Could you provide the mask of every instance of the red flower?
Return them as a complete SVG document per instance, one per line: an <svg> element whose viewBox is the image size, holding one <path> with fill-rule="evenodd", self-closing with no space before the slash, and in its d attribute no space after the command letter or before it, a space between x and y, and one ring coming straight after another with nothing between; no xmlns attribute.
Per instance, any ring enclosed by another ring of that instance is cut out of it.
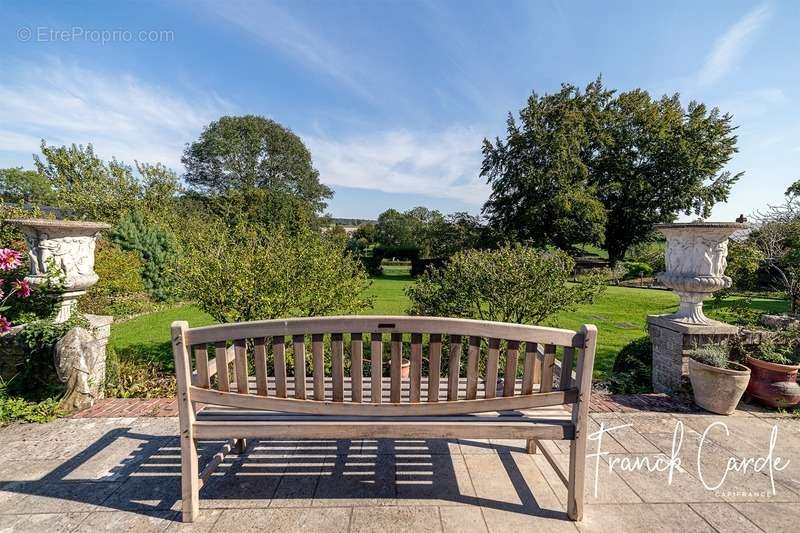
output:
<svg viewBox="0 0 800 533"><path fill-rule="evenodd" d="M8 248L4 248L0 250L0 270L9 271L14 270L21 265L21 252Z"/></svg>
<svg viewBox="0 0 800 533"><path fill-rule="evenodd" d="M31 293L31 288L30 284L27 280L21 279L23 280L16 280L12 282L12 286L17 296L23 298L27 298Z"/></svg>
<svg viewBox="0 0 800 533"><path fill-rule="evenodd" d="M6 333L7 332L11 330L11 324L9 320L5 317L0 315L0 334Z"/></svg>

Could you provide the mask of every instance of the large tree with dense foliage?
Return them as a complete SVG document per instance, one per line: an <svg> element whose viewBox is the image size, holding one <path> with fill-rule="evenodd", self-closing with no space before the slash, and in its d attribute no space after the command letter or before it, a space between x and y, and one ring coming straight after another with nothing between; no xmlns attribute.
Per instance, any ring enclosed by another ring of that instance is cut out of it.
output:
<svg viewBox="0 0 800 533"><path fill-rule="evenodd" d="M26 203L38 205L48 205L55 201L55 197L51 185L45 176L36 171L24 169L19 167L0 169L0 197L4 202L21 203Z"/></svg>
<svg viewBox="0 0 800 533"><path fill-rule="evenodd" d="M492 222L506 234L541 245L551 243L565 248L576 244L601 241L613 263L623 258L628 248L651 237L653 224L673 221L680 212L706 217L715 203L727 199L730 189L741 175L722 170L737 150L732 116L695 102L683 107L677 94L655 99L641 89L620 93L606 89L599 78L582 91L566 83L558 93L541 96L533 93L520 113L518 122L509 114L506 140L484 141L482 173L492 186L492 195L483 208Z"/></svg>
<svg viewBox="0 0 800 533"><path fill-rule="evenodd" d="M182 160L186 168L185 181L197 191L218 195L260 189L292 196L306 203L313 213L321 213L326 206L325 201L332 197L332 191L319 181L319 174L312 164L311 154L300 138L287 128L271 120L258 116L249 115L245 116L224 116L208 125L203 131L198 140L186 147Z"/></svg>

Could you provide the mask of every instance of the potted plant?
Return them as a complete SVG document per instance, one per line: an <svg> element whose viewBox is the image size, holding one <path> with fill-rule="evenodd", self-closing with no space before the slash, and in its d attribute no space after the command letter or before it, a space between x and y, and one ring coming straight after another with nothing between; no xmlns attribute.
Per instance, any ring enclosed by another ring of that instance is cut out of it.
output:
<svg viewBox="0 0 800 533"><path fill-rule="evenodd" d="M735 411L739 401L744 393L750 379L751 370L743 365L729 360L729 349L727 344L709 344L693 349L690 353L690 358L688 364L690 382L692 386L695 403L703 409L719 414L729 415Z"/></svg>
<svg viewBox="0 0 800 533"><path fill-rule="evenodd" d="M752 373L750 383L747 388L747 394L762 403L774 408L785 408L800 405L800 386L797 382L800 359L800 326L792 325L782 330L768 334L762 336L760 344L747 357L745 364L752 369Z"/></svg>

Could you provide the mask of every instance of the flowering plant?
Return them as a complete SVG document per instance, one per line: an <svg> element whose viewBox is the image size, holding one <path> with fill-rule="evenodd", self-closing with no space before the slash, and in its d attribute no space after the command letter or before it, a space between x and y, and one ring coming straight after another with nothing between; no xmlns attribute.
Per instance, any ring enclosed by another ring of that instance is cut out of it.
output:
<svg viewBox="0 0 800 533"><path fill-rule="evenodd" d="M5 315L6 311L12 307L7 303L12 296L19 299L28 298L31 294L31 287L28 281L19 277L18 271L22 265L22 255L19 251L9 248L2 248L0 251L0 272L3 276L0 280L0 334L6 333L10 330L12 325L10 320Z"/></svg>

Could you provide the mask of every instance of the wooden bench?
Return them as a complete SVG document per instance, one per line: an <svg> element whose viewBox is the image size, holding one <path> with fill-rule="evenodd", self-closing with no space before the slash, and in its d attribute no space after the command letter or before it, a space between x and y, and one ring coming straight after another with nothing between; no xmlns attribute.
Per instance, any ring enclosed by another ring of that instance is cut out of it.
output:
<svg viewBox="0 0 800 533"><path fill-rule="evenodd" d="M190 328L183 320L172 323L172 342L176 368L181 444L183 521L193 522L199 514L199 489L232 448L244 453L246 439L328 439L405 438L458 439L481 438L526 439L529 454L541 450L568 489L568 517L577 521L582 517L587 421L597 329L589 324L576 331L474 320L421 317L364 317L356 316L274 320ZM570 440L569 469L565 474L540 440ZM227 439L227 443L201 471L198 462L197 441ZM407 354L411 373L406 380L401 376L401 362ZM330 373L325 370L325 353L330 354ZM557 358L562 362L560 371L555 371Z"/></svg>

